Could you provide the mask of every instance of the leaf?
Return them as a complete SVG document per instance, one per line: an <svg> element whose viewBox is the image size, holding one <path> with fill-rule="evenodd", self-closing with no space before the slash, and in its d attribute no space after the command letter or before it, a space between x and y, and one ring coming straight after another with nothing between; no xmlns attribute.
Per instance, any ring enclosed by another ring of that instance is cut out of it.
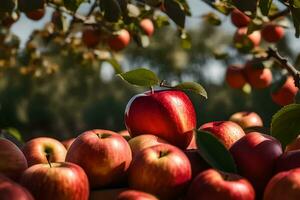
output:
<svg viewBox="0 0 300 200"><path fill-rule="evenodd" d="M21 134L17 129L13 128L7 128L3 130L5 131L5 133L13 137L19 141L20 142L24 141L22 140L22 136Z"/></svg>
<svg viewBox="0 0 300 200"><path fill-rule="evenodd" d="M292 15L294 25L295 29L295 37L299 38L300 34L300 8L295 7L295 5L293 5L293 0L290 0L290 4L294 6L292 6L290 7Z"/></svg>
<svg viewBox="0 0 300 200"><path fill-rule="evenodd" d="M143 68L139 68L134 70L119 74L118 75L124 80L131 84L139 86L145 86L149 87L151 86L158 85L159 84L159 80L155 73L147 69Z"/></svg>
<svg viewBox="0 0 300 200"><path fill-rule="evenodd" d="M118 61L114 58L111 58L109 59L104 60L112 65L111 66L114 68L116 74L119 74L123 72L121 66Z"/></svg>
<svg viewBox="0 0 300 200"><path fill-rule="evenodd" d="M206 98L207 100L207 94L206 90L202 87L203 86L195 82L183 82L185 83L181 83L173 87L176 89L186 90L191 91Z"/></svg>
<svg viewBox="0 0 300 200"><path fill-rule="evenodd" d="M251 11L249 12L254 13L256 12L256 8L257 2L259 0L240 1L242 0L232 0L233 4L234 5L240 10L244 12L247 11Z"/></svg>
<svg viewBox="0 0 300 200"><path fill-rule="evenodd" d="M300 132L300 104L291 104L286 106L281 109L272 117L271 128L271 135L276 138L281 142L283 149L285 149L285 146L292 142L295 138L296 139Z"/></svg>
<svg viewBox="0 0 300 200"><path fill-rule="evenodd" d="M15 0L1 0L0 12L12 12L16 5L16 4Z"/></svg>
<svg viewBox="0 0 300 200"><path fill-rule="evenodd" d="M199 150L199 152L206 162L208 162L213 168L226 172L233 173L237 173L237 169L234 161L230 153L226 148L215 136L208 132L200 131L198 129L196 137L196 143Z"/></svg>
<svg viewBox="0 0 300 200"><path fill-rule="evenodd" d="M186 17L183 6L177 1L175 0L165 0L164 3L165 12L179 27L184 28L185 24L185 17Z"/></svg>
<svg viewBox="0 0 300 200"><path fill-rule="evenodd" d="M44 8L44 3L46 3L42 0L38 0L30 1L30 2L29 4L27 0L18 0L18 7L21 12L28 12L43 8Z"/></svg>
<svg viewBox="0 0 300 200"><path fill-rule="evenodd" d="M104 1L100 1L100 5L102 10L104 13L104 18L108 21L113 22L117 22L119 19L121 15L121 9L120 5L117 0L102 0Z"/></svg>
<svg viewBox="0 0 300 200"><path fill-rule="evenodd" d="M272 0L260 0L259 2L259 6L261 11L263 15L268 16L268 14L272 4Z"/></svg>
<svg viewBox="0 0 300 200"><path fill-rule="evenodd" d="M81 4L82 2L83 4L84 0L64 0L64 6L68 9L74 12L76 11Z"/></svg>

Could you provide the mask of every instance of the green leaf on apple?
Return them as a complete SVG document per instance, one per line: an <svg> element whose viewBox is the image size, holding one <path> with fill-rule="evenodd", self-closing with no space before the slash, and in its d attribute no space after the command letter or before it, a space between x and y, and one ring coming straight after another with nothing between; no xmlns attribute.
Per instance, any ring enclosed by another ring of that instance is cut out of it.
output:
<svg viewBox="0 0 300 200"><path fill-rule="evenodd" d="M286 106L281 109L274 115L273 114L271 125L271 135L280 141L282 145L283 149L285 149L285 146L292 142L295 138L296 139L300 132L300 117L299 119L300 113L300 104L291 104Z"/></svg>
<svg viewBox="0 0 300 200"><path fill-rule="evenodd" d="M179 84L173 87L176 89L185 90L191 91L206 98L206 99L208 98L207 93L203 86L195 82L184 82Z"/></svg>
<svg viewBox="0 0 300 200"><path fill-rule="evenodd" d="M118 74L121 78L131 84L139 86L143 86L148 87L156 85L160 84L159 83L159 79L155 73L150 70L143 68L139 68L137 69L123 73Z"/></svg>
<svg viewBox="0 0 300 200"><path fill-rule="evenodd" d="M207 163L208 162L213 168L226 172L233 173L237 173L237 168L233 158L229 151L226 148L216 137L211 134L212 133L197 130L196 141L197 146L201 155Z"/></svg>

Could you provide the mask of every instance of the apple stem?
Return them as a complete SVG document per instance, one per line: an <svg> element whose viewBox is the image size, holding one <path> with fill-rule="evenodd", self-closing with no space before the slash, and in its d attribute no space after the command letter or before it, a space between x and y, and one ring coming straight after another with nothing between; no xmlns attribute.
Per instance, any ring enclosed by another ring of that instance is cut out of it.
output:
<svg viewBox="0 0 300 200"><path fill-rule="evenodd" d="M50 160L50 154L46 154L46 158L48 163L50 167L51 169L52 167Z"/></svg>
<svg viewBox="0 0 300 200"><path fill-rule="evenodd" d="M154 90L152 85L150 88L151 92L151 94L154 94Z"/></svg>

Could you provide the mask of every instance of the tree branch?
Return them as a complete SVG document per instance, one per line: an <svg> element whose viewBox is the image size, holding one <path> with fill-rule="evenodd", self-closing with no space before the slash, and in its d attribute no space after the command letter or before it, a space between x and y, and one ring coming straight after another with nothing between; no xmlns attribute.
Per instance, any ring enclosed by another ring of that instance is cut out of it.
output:
<svg viewBox="0 0 300 200"><path fill-rule="evenodd" d="M270 21L272 21L276 20L276 19L287 15L290 14L290 10L291 9L287 8L281 11L276 13L277 14L272 15L269 17Z"/></svg>
<svg viewBox="0 0 300 200"><path fill-rule="evenodd" d="M269 47L267 51L268 57L269 58L273 58L279 63L282 68L287 70L289 74L293 76L295 85L297 87L300 89L300 73L293 65L288 62L288 60L280 55L277 49L272 49L274 48Z"/></svg>

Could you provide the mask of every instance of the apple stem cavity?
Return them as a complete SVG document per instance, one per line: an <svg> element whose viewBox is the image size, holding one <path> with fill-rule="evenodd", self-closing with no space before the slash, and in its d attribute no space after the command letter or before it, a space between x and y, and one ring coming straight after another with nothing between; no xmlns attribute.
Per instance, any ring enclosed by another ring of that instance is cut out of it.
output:
<svg viewBox="0 0 300 200"><path fill-rule="evenodd" d="M98 133L95 135L97 135L99 139L103 139L107 138L111 136L111 134L107 133L100 134Z"/></svg>
<svg viewBox="0 0 300 200"><path fill-rule="evenodd" d="M159 158L161 158L167 155L168 153L168 151L159 151Z"/></svg>
<svg viewBox="0 0 300 200"><path fill-rule="evenodd" d="M51 169L52 167L50 159L50 154L47 153L46 156L47 161L50 167Z"/></svg>

